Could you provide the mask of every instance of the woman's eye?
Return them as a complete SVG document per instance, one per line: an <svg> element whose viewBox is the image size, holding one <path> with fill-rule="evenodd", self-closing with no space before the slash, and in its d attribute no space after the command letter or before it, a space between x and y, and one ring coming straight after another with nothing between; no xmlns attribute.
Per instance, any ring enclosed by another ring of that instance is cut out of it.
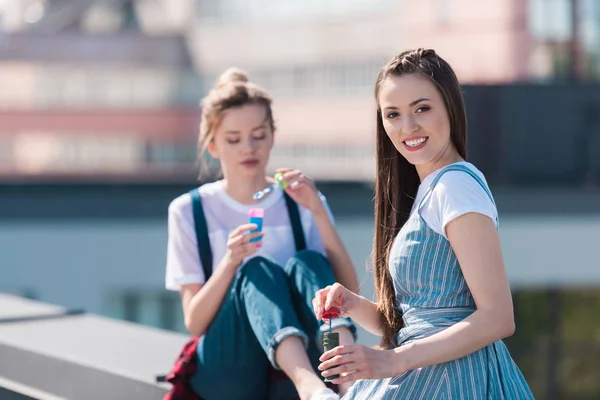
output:
<svg viewBox="0 0 600 400"><path fill-rule="evenodd" d="M400 115L398 114L400 113L395 112L391 112L387 114L387 118L390 119L394 118Z"/></svg>
<svg viewBox="0 0 600 400"><path fill-rule="evenodd" d="M254 140L262 140L266 138L266 135L262 134L264 135L256 136L255 135Z"/></svg>
<svg viewBox="0 0 600 400"><path fill-rule="evenodd" d="M428 106L421 106L423 107L419 107L416 111L417 112L421 112L419 113L425 112L430 110L430 107Z"/></svg>
<svg viewBox="0 0 600 400"><path fill-rule="evenodd" d="M230 144L235 144L239 143L240 140L238 139L229 139L226 141Z"/></svg>

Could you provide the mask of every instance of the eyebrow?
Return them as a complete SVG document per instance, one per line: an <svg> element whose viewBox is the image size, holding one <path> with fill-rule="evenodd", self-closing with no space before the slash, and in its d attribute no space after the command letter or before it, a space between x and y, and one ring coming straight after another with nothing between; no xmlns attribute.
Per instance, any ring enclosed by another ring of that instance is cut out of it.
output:
<svg viewBox="0 0 600 400"><path fill-rule="evenodd" d="M264 129L268 119L267 117L260 125L252 129L251 132L254 132L261 129ZM235 130L229 130L224 133L228 134L239 134L242 132Z"/></svg>
<svg viewBox="0 0 600 400"><path fill-rule="evenodd" d="M420 98L414 101L409 104L411 106L413 106L423 101L430 101L430 99L426 98Z"/></svg>
<svg viewBox="0 0 600 400"><path fill-rule="evenodd" d="M420 98L410 103L409 106L414 106L419 103L425 101L430 101L430 99L426 98ZM389 106L384 108L386 110L397 110L398 108L393 106Z"/></svg>

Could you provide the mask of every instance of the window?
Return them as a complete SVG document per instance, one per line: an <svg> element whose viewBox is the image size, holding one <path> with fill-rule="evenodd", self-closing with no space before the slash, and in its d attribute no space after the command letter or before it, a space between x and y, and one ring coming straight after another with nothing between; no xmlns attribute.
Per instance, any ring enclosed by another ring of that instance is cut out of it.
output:
<svg viewBox="0 0 600 400"><path fill-rule="evenodd" d="M287 0L283 1L261 0L207 0L200 1L197 10L197 15L201 18L232 21L239 20L260 20L303 19L319 17L337 16L347 14L374 11L380 11L388 7L398 7L397 0L330 0L326 1L318 0Z"/></svg>
<svg viewBox="0 0 600 400"><path fill-rule="evenodd" d="M12 142L8 139L4 138L0 140L0 170L5 170L9 169L12 162L12 157L13 149Z"/></svg>
<svg viewBox="0 0 600 400"><path fill-rule="evenodd" d="M572 30L571 21L570 0L530 0L529 7L529 25L532 32L535 37L541 40L548 41L566 41L570 39Z"/></svg>
<svg viewBox="0 0 600 400"><path fill-rule="evenodd" d="M538 43L539 48L544 48L548 55L553 61L553 78L572 78L576 76L579 79L600 80L600 3L596 0L582 0L575 2L568 0L529 0L529 25L531 33ZM576 13L576 37L582 50L577 55L578 59L574 59L571 45L573 38L573 13ZM578 9L574 11L574 5L579 5Z"/></svg>
<svg viewBox="0 0 600 400"><path fill-rule="evenodd" d="M583 48L587 54L586 66L591 77L592 77L596 80L600 80L600 2L597 0L583 0L581 14L582 18L580 34Z"/></svg>
<svg viewBox="0 0 600 400"><path fill-rule="evenodd" d="M451 21L451 12L453 5L451 0L437 0L435 6L437 13L437 19L440 26L446 27L450 25Z"/></svg>
<svg viewBox="0 0 600 400"><path fill-rule="evenodd" d="M146 142L145 161L146 164L159 166L169 168L167 167L189 166L195 164L197 157L197 148L194 146L190 146L190 142L178 143L158 143Z"/></svg>
<svg viewBox="0 0 600 400"><path fill-rule="evenodd" d="M271 92L277 98L284 97L356 95L371 95L375 83L375 79L380 69L384 64L386 60L368 60L364 61L298 65L293 67L280 69L247 71L251 78Z"/></svg>

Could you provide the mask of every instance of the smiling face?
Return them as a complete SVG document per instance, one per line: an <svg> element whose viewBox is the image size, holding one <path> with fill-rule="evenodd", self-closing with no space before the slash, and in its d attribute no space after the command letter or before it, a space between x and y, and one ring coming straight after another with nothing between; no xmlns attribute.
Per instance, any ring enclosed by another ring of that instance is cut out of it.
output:
<svg viewBox="0 0 600 400"><path fill-rule="evenodd" d="M423 178L421 171L432 172L441 164L451 159L460 158L452 143L450 121L444 101L439 91L431 81L417 74L408 74L399 76L390 76L382 83L378 95L378 104L381 111L383 126L389 138L401 155L417 168L419 175Z"/></svg>
<svg viewBox="0 0 600 400"><path fill-rule="evenodd" d="M263 105L250 103L245 105L227 110L214 133L214 137L207 147L212 156L219 159L225 177L232 174L251 178L264 176L269 157L273 144L273 134L269 117L266 109Z"/></svg>
<svg viewBox="0 0 600 400"><path fill-rule="evenodd" d="M397 298L389 271L390 245L411 214L421 181L432 172L446 164L466 158L467 123L462 92L456 75L449 64L432 49L419 48L404 51L390 59L381 69L377 77L374 91L377 104L376 121L376 159L377 163L374 206L375 216L375 231L373 246L374 283L378 306L384 318L382 344L385 348L393 343L396 334L404 326L401 314L396 307Z"/></svg>

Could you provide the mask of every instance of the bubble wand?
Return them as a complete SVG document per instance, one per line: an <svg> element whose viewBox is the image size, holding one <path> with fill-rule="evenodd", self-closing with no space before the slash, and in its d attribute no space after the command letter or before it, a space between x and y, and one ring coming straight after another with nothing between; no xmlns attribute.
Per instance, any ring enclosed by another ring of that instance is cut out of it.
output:
<svg viewBox="0 0 600 400"><path fill-rule="evenodd" d="M274 176L275 182L266 188L254 194L253 197L254 200L259 200L272 191L278 188L284 189L287 187L287 183L283 180L283 174L281 173L276 173Z"/></svg>

